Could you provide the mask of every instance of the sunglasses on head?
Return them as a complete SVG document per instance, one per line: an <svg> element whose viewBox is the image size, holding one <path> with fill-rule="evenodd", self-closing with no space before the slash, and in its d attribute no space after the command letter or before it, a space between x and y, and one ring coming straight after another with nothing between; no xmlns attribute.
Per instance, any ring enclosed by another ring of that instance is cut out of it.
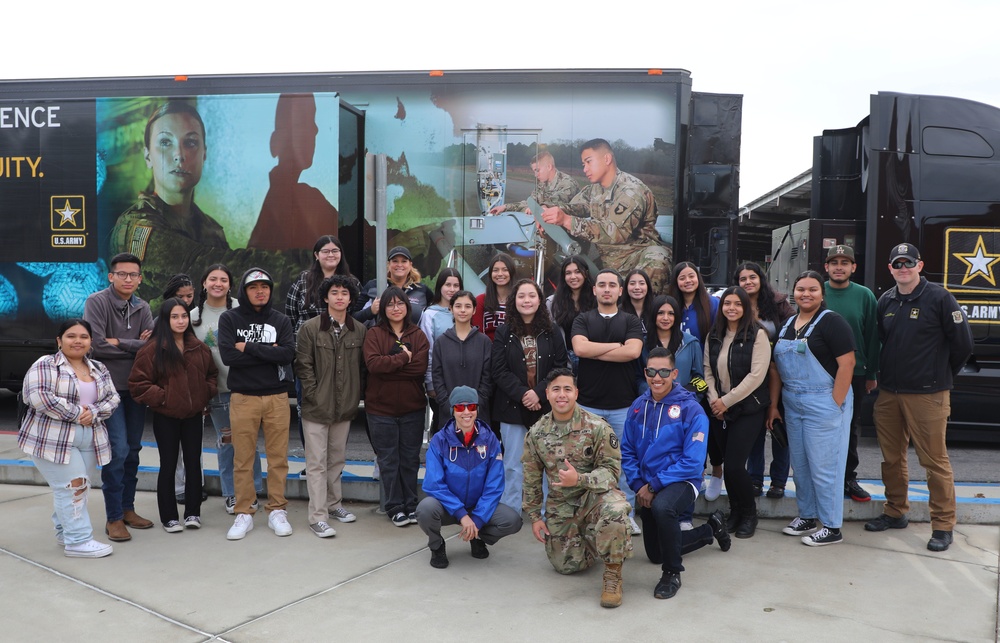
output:
<svg viewBox="0 0 1000 643"><path fill-rule="evenodd" d="M898 259L892 262L892 269L898 269L907 268L911 269L916 267L917 262L909 259Z"/></svg>
<svg viewBox="0 0 1000 643"><path fill-rule="evenodd" d="M674 369L670 368L665 368L655 369L647 366L644 370L646 376L651 378L656 376L657 374L664 378L668 378Z"/></svg>
<svg viewBox="0 0 1000 643"><path fill-rule="evenodd" d="M478 405L475 403L464 403L460 404L455 404L453 407L456 412L472 411L476 411Z"/></svg>

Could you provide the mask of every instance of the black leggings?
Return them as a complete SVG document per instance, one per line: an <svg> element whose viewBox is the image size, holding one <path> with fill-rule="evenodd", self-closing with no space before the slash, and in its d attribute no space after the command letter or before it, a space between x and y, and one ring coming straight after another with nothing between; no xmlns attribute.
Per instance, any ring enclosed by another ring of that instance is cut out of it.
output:
<svg viewBox="0 0 1000 643"><path fill-rule="evenodd" d="M201 463L203 418L201 414L189 418L179 419L153 412L153 430L160 458L160 466L157 482L157 502L161 523L179 519L174 489L174 477L180 450L182 449L185 468L185 518L191 516L199 516L202 499Z"/></svg>
<svg viewBox="0 0 1000 643"><path fill-rule="evenodd" d="M747 471L746 464L754 443L764 427L766 408L757 412L743 415L734 420L722 422L712 417L710 421L709 443L710 459L713 465L724 460L724 476L725 486L731 505L741 508L748 507L755 504L751 477Z"/></svg>

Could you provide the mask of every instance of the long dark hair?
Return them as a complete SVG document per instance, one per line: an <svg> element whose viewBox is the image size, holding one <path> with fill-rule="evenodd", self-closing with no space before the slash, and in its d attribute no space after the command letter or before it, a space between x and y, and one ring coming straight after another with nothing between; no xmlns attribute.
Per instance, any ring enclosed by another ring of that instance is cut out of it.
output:
<svg viewBox="0 0 1000 643"><path fill-rule="evenodd" d="M625 275L624 280L621 310L638 316L639 314L635 309L628 291L628 284L632 276L637 275L643 278L647 288L646 294L643 300L643 319L651 304L654 296L650 278L644 270L636 268L630 271Z"/></svg>
<svg viewBox="0 0 1000 643"><path fill-rule="evenodd" d="M440 304L442 297L442 290L445 283L449 277L454 277L458 279L459 287L460 291L464 289L464 283L461 274L456 268L446 267L440 271L437 277L433 297L429 304L431 305Z"/></svg>
<svg viewBox="0 0 1000 643"><path fill-rule="evenodd" d="M733 274L732 285L738 286L740 273L746 270L756 273L760 282L760 287L757 298L757 309L759 319L772 322L777 326L783 321L776 300L776 293L768 282L761 266L754 262L744 262L737 267Z"/></svg>
<svg viewBox="0 0 1000 643"><path fill-rule="evenodd" d="M531 333L538 334L552 329L552 322L544 303L542 290L532 279L522 278L515 283L506 302L506 325L510 327L511 334L518 337L523 337ZM539 296L539 306L530 325L526 324L516 306L516 296L520 287L529 283L537 292Z"/></svg>
<svg viewBox="0 0 1000 643"><path fill-rule="evenodd" d="M593 292L593 280L590 274L586 259L579 255L573 255L563 260L559 270L560 277L552 300L552 316L555 323L564 328L568 328L579 314L597 308L597 302ZM574 263L585 278L580 290L578 300L574 302L572 296L572 289L566 284L565 277L566 270Z"/></svg>
<svg viewBox="0 0 1000 643"><path fill-rule="evenodd" d="M654 298L646 316L647 330L646 347L650 350L661 346L658 336L658 328L655 321L659 311L664 305L670 305L674 313L674 323L670 330L670 338L665 348L672 354L676 352L683 340L682 321L682 308L679 302L674 297L667 295L661 295Z"/></svg>
<svg viewBox="0 0 1000 643"><path fill-rule="evenodd" d="M177 347L170 324L170 317L172 310L180 305L187 313L188 309L180 298L168 298L161 304L158 316L151 335L150 340L155 346L153 360L155 375L157 379L164 376L173 370L183 370L183 354ZM184 333L184 338L186 343L188 336L194 337L194 330L189 321Z"/></svg>
<svg viewBox="0 0 1000 643"><path fill-rule="evenodd" d="M731 286L722 293L716 318L711 330L711 334L720 340L724 338L728 329L728 321L723 312L723 305L727 296L733 295L737 296L743 307L744 313L737 327L736 336L741 338L743 342L754 341L757 331L761 326L754 317L748 295L744 289L738 286Z"/></svg>
<svg viewBox="0 0 1000 643"><path fill-rule="evenodd" d="M379 310L377 316L377 325L381 325L391 332L392 332L390 320L386 316L387 306L392 299L397 299L405 304L406 313L403 319L403 329L405 329L413 324L410 318L412 311L412 306L405 292L397 286L388 286L381 296L379 302Z"/></svg>
<svg viewBox="0 0 1000 643"><path fill-rule="evenodd" d="M231 291L234 280L232 273L227 266L221 263L216 263L208 266L205 270L200 281L200 290L196 307L198 312L198 319L190 321L192 326L199 326L202 322L203 309L207 299L207 290L204 285L212 271L220 270L225 272L228 277ZM232 305L232 299L228 292L225 298L226 310L231 309Z"/></svg>
<svg viewBox="0 0 1000 643"><path fill-rule="evenodd" d="M497 286L493 281L491 275L494 265L498 262L502 263L507 267L510 277L510 283L516 279L515 263L512 257L505 253L499 252L492 257L489 263L489 273L486 282L486 287L484 301L484 311L490 311L495 312L499 310L500 304Z"/></svg>
<svg viewBox="0 0 1000 643"><path fill-rule="evenodd" d="M819 282L820 286L821 303L815 314L818 314L827 308L825 297L824 278L817 272L813 270L806 270L797 276L793 283L792 291L794 296L795 287L800 280L807 278L813 278Z"/></svg>
<svg viewBox="0 0 1000 643"><path fill-rule="evenodd" d="M172 276L167 283L161 296L164 300L177 297L177 293L181 288L189 286L194 287L191 278L186 274L180 273Z"/></svg>
<svg viewBox="0 0 1000 643"><path fill-rule="evenodd" d="M332 235L323 235L316 240L313 250L314 259L305 273L306 299L306 306L314 305L322 309L323 305L320 287L325 278L318 259L315 255L325 246L332 243L340 250L341 257L334 274L351 275L343 245L337 237Z"/></svg>
<svg viewBox="0 0 1000 643"><path fill-rule="evenodd" d="M694 295L693 305L695 309L700 336L704 338L708 335L709 330L713 323L711 316L711 307L709 299L710 295L705 287L703 278L697 266L690 262L680 262L674 268L671 274L667 294L677 299L683 307L684 303L684 297L678 286L678 279L681 272L687 268L694 270L698 278L698 285Z"/></svg>

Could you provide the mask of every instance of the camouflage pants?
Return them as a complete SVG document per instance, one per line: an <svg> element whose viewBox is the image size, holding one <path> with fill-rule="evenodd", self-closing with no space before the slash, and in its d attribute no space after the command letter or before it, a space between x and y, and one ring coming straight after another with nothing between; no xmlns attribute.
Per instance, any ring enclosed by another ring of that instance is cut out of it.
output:
<svg viewBox="0 0 1000 643"><path fill-rule="evenodd" d="M623 276L633 269L643 269L650 278L653 295L666 294L672 263L672 252L670 247L659 245L651 245L637 248L617 246L599 246L602 261L605 267L609 267L618 271Z"/></svg>
<svg viewBox="0 0 1000 643"><path fill-rule="evenodd" d="M596 560L619 565L624 559L632 556L632 548L629 518L631 507L621 490L614 489L602 494L588 494L588 500L572 514L573 507L568 505L550 506L545 520L550 533L545 546L548 559L558 573L569 574L589 568Z"/></svg>

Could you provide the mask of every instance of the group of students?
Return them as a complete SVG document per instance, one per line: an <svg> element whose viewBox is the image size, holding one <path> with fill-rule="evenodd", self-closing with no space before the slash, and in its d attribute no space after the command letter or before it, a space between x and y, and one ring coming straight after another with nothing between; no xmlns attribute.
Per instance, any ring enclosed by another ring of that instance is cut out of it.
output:
<svg viewBox="0 0 1000 643"><path fill-rule="evenodd" d="M691 391L711 417L708 451L713 474L706 486L707 497L717 496L724 476L731 507L728 527L739 537L752 537L756 524L755 488L746 465L753 449L782 414L777 401L783 396L795 471L817 470L801 441L802 416L829 418L801 402L800 379L811 392L823 372L829 377L840 414L850 416L850 390L843 392L844 373L853 374L853 344L839 316L822 311L822 282L816 274L803 274L794 286L800 313L793 315L786 299L771 292L757 264L743 264L720 299L709 295L695 265L681 262L672 270L668 295L654 297L649 277L640 269L624 276L606 268L592 278L587 259L575 255L563 261L555 293L545 301L540 286L528 279L517 279L514 260L502 253L491 259L485 293L476 297L464 288L459 271L443 269L432 292L422 282L406 247L390 249L386 286L380 297L375 279L362 287L350 271L339 239L323 235L313 247L314 261L289 290L284 315L270 309L272 280L264 269L249 270L236 285L225 265L210 265L202 277L197 305L192 280L180 274L167 285L157 319L148 314L136 321L139 336L121 351L133 358L124 387L117 381L110 388L151 409L161 464L157 495L161 523L168 532L200 527L202 413L208 408L218 437L220 478L227 511L238 516L227 537L240 540L250 529L262 486L256 427L262 426L268 459L269 526L279 535L290 535L283 489L287 469L287 405L281 402L293 369L306 462L310 530L322 538L336 534L328 519L350 522L356 517L343 507L340 488L348 431L362 398L388 516L397 527L418 523L417 480L427 404L434 410L432 433L456 422L451 396L457 389L474 391L478 423L491 428L504 448L501 503L520 511L523 475L521 460L527 431L550 408L544 392L550 371L569 366L580 378L580 403L622 433L628 408L649 387L643 369L650 351L664 349L672 355L679 385ZM139 258L124 254L112 260L111 287L125 311L145 305L126 287L141 279ZM64 350L39 361L25 380L31 416L46 414L39 386L31 387L43 365L68 359ZM183 524L178 514L172 474L182 451L185 470ZM77 412L100 425L103 418L94 407L88 413L69 379L61 384ZM804 366L788 360L785 340L797 341L790 353L818 357ZM827 530L839 530L839 514L822 515ZM99 376L103 365L86 357L80 362ZM74 333L95 337L88 324L70 325ZM624 475L619 484L633 505L635 496ZM95 338L108 344L114 331L105 327ZM109 513L108 536L126 538L129 533L116 533ZM839 445L821 444L823 454L839 452ZM26 421L21 434L28 436L34 423ZM67 427L79 423L64 410ZM690 527L690 507L681 523ZM771 495L781 484L772 477ZM642 531L632 518L633 534Z"/></svg>

